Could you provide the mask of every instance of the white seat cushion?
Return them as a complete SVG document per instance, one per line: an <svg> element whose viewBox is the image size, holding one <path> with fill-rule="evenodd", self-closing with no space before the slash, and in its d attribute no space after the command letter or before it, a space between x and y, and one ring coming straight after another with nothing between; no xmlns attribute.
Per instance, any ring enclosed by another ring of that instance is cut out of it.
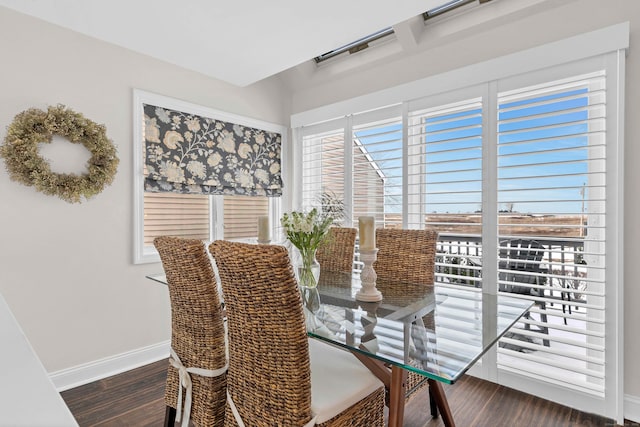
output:
<svg viewBox="0 0 640 427"><path fill-rule="evenodd" d="M382 382L354 356L346 350L341 349L316 339L310 338L309 343L311 374L311 410L318 424L325 422L337 415L383 386Z"/></svg>

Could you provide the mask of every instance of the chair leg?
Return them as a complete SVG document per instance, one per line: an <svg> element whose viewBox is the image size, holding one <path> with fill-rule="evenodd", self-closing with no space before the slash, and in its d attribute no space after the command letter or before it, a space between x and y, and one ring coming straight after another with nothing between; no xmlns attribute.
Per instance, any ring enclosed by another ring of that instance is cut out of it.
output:
<svg viewBox="0 0 640 427"><path fill-rule="evenodd" d="M540 313L540 318L541 322L547 324L547 314L543 312L544 313ZM549 332L549 330L548 326L543 326L545 327L541 327L540 331L548 336ZM548 339L543 339L543 346L550 347L550 340ZM542 305L541 303L541 309L544 310L546 309L544 302Z"/></svg>
<svg viewBox="0 0 640 427"><path fill-rule="evenodd" d="M164 423L164 427L174 427L175 423L176 413L176 409L170 406L166 406L165 416Z"/></svg>
<svg viewBox="0 0 640 427"><path fill-rule="evenodd" d="M562 307L563 314L566 314L566 310L568 307L568 311L571 316L572 312L570 301L570 293L568 292L561 292L561 298L564 302L566 296L566 301L570 303L567 305L563 304ZM562 320L564 320L564 324L567 325L567 319L566 317Z"/></svg>
<svg viewBox="0 0 640 427"><path fill-rule="evenodd" d="M431 415L434 419L438 417L438 410L436 402L434 396L429 387L428 394L429 392L429 398Z"/></svg>
<svg viewBox="0 0 640 427"><path fill-rule="evenodd" d="M525 330L530 330L530 324L526 322L525 321L524 326ZM523 317L525 319L530 319L530 312L526 312Z"/></svg>

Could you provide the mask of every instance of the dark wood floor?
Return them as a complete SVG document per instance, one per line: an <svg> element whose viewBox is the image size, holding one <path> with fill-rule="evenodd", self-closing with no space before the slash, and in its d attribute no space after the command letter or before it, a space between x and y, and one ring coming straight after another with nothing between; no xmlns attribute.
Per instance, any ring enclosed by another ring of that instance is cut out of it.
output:
<svg viewBox="0 0 640 427"><path fill-rule="evenodd" d="M510 389L467 376L454 385L444 387L458 427L559 427L563 426L580 427L603 427L615 425L612 421L569 408ZM161 361L134 370L62 392L62 396L81 427L94 426L161 426L164 416L163 396L167 362ZM431 419L429 413L428 394L423 390L408 403L405 415L405 427L434 427L443 425L441 419ZM625 427L640 427L640 424L626 421Z"/></svg>

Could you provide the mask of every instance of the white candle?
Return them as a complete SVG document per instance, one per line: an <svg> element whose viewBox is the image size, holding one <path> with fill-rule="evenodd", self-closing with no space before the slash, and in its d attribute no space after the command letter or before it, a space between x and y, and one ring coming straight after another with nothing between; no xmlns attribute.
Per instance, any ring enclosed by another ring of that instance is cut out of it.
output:
<svg viewBox="0 0 640 427"><path fill-rule="evenodd" d="M361 250L370 250L375 249L376 245L375 236L375 218L370 216L363 217L359 217L359 244Z"/></svg>
<svg viewBox="0 0 640 427"><path fill-rule="evenodd" d="M258 216L258 242L267 242L271 240L271 236L269 222L269 216Z"/></svg>

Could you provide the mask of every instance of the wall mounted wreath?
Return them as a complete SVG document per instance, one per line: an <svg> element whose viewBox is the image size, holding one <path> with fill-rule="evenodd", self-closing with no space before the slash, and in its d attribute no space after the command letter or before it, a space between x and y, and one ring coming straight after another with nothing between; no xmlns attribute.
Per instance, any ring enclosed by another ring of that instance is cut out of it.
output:
<svg viewBox="0 0 640 427"><path fill-rule="evenodd" d="M4 145L0 147L0 156L4 158L11 179L26 185L35 187L39 192L57 196L70 203L78 203L99 193L113 181L119 161L115 147L107 137L105 126L96 123L62 105L48 107L48 111L32 108L19 113L8 127ZM53 173L47 160L39 156L38 143L51 143L54 134L61 136L73 143L82 144L92 154L87 163L87 173L81 175Z"/></svg>

